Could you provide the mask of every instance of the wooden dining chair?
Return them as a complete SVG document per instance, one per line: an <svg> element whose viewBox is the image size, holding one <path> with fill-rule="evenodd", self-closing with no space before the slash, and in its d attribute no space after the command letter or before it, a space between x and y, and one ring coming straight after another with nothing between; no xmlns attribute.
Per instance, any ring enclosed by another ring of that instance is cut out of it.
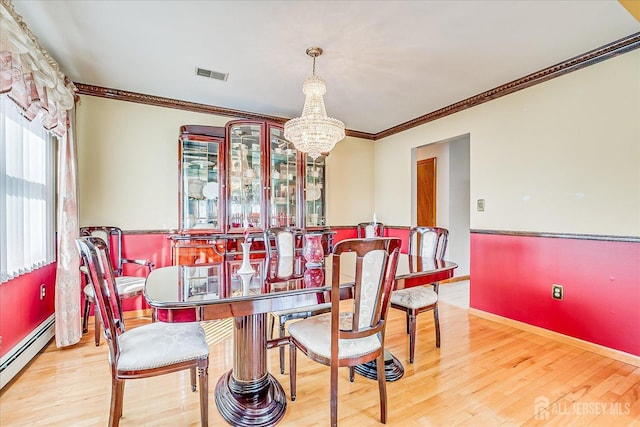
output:
<svg viewBox="0 0 640 427"><path fill-rule="evenodd" d="M292 323L289 327L290 355L290 380L291 400L296 400L296 354L298 349L314 361L330 366L330 400L331 426L337 426L338 384L338 367L349 367L349 378L353 381L354 366L374 360L377 365L377 376L380 399L380 418L382 423L386 423L387 411L386 381L384 367L384 354L385 332L388 305L394 284L401 241L397 238L380 238L378 239L347 239L336 244L332 254L331 312ZM341 255L350 252L355 253L355 267L352 273L355 280L352 293L353 299L348 310L341 311L340 295L341 275Z"/></svg>
<svg viewBox="0 0 640 427"><path fill-rule="evenodd" d="M438 300L439 282L435 282L425 286L417 286L395 291L391 295L391 307L406 312L406 330L409 337L409 362L413 364L415 353L417 321L417 315L425 311L434 310L434 322L436 337L436 347L440 348L440 329L438 313ZM409 254L425 258L430 258L442 260L446 251L448 239L448 230L444 228L419 226L410 228L409 235Z"/></svg>
<svg viewBox="0 0 640 427"><path fill-rule="evenodd" d="M114 272L107 244L99 237L82 237L75 240L91 279L90 283L94 290L96 310L104 329L104 334L109 346L109 354L108 358L111 368L111 399L109 417L109 427L118 426L123 410L123 399L125 380L129 379L144 378L190 369L190 378L192 391L196 391L196 371L199 379L200 421L201 426L208 426L208 378L209 350L204 331L199 323L170 323L156 322L125 331L125 326Z"/></svg>
<svg viewBox="0 0 640 427"><path fill-rule="evenodd" d="M288 227L275 227L264 230L264 240L266 255L266 282L280 282L291 279L302 278L305 270L300 266L304 261L302 254L304 239L304 230ZM302 319L315 315L329 312L331 308L330 304L322 302L322 294L299 295L299 306L291 309L270 312L268 329L273 339L275 332L275 325L278 324L278 337L283 339L286 335L285 328L288 321L298 319ZM284 374L285 348L280 344L279 349L279 355L280 373Z"/></svg>
<svg viewBox="0 0 640 427"><path fill-rule="evenodd" d="M362 222L357 225L356 230L358 238L365 238L384 237L384 231L385 227L384 224L377 222Z"/></svg>
<svg viewBox="0 0 640 427"><path fill-rule="evenodd" d="M110 254L115 255L115 263L114 274L116 278L116 284L120 298L125 299L135 297L143 294L144 284L147 276L132 276L123 274L124 265L130 263L144 266L147 270L146 274L150 273L154 268L154 264L148 260L130 259L123 257L123 234L121 228L110 226L89 226L91 227L80 227L80 236L85 237L92 236L101 238L107 244ZM94 306L95 300L94 290L86 270L86 266L82 265L81 270L87 279L86 284L83 289L84 301L84 308L82 325L83 333L87 333L90 310L91 306ZM96 346L100 346L100 322L94 312L94 337Z"/></svg>

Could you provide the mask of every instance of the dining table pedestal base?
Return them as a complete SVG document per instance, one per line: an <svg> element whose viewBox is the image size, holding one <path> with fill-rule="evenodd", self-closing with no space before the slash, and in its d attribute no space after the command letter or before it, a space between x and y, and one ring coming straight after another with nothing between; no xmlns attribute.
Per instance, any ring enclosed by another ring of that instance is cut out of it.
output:
<svg viewBox="0 0 640 427"><path fill-rule="evenodd" d="M260 381L244 384L234 380L231 369L219 379L215 389L215 402L222 417L230 424L234 426L271 426L276 424L285 414L287 398L283 388L277 380L268 374Z"/></svg>
<svg viewBox="0 0 640 427"><path fill-rule="evenodd" d="M385 350L385 377L387 382L391 382L399 380L404 374L404 368L401 362L389 352ZM377 380L377 365L376 360L375 360L356 366L354 369L356 373L370 379Z"/></svg>

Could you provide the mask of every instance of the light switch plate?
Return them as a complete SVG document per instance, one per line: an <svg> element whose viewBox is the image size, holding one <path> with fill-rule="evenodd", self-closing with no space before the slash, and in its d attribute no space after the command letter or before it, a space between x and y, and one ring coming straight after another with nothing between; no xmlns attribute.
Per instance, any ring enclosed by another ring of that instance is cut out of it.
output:
<svg viewBox="0 0 640 427"><path fill-rule="evenodd" d="M485 210L485 199L478 199L477 202L477 211L481 212Z"/></svg>

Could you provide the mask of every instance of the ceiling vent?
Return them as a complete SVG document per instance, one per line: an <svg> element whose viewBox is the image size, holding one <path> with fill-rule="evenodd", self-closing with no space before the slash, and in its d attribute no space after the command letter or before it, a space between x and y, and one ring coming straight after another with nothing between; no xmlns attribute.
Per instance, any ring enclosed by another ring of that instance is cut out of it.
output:
<svg viewBox="0 0 640 427"><path fill-rule="evenodd" d="M196 75L223 81L227 81L229 74L227 73L223 73L196 67Z"/></svg>

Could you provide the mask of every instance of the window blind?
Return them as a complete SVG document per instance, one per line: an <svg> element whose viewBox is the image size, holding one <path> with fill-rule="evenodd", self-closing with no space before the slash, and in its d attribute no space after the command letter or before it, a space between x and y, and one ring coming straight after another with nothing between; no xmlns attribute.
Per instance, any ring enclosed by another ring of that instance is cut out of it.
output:
<svg viewBox="0 0 640 427"><path fill-rule="evenodd" d="M0 284L55 261L55 144L52 135L47 132L37 118L30 122L22 116L18 107L5 96L0 96L0 103L0 280Z"/></svg>

